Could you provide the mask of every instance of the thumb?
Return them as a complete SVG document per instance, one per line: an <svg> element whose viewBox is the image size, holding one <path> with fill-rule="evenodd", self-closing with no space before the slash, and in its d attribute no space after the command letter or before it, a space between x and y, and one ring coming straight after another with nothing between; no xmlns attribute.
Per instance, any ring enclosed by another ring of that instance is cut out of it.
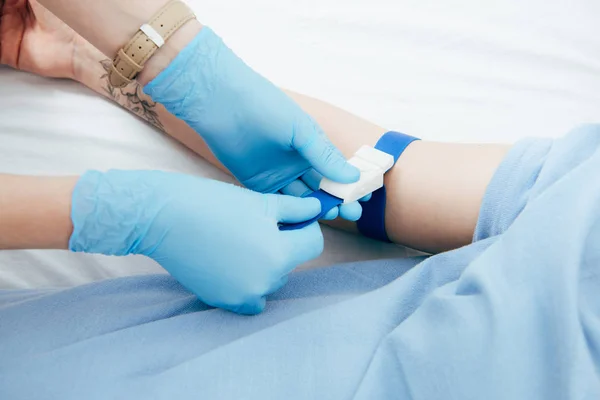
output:
<svg viewBox="0 0 600 400"><path fill-rule="evenodd" d="M309 162L314 169L324 176L336 182L343 183L352 183L358 181L360 174L359 170L348 162L341 153L329 140L320 128L311 117L307 116L297 123L292 142L292 146Z"/></svg>
<svg viewBox="0 0 600 400"><path fill-rule="evenodd" d="M285 223L300 223L311 219L317 216L321 211L321 204L319 200L311 197L307 198L301 198L283 195L268 195L270 196L274 196L276 200L276 218L278 222Z"/></svg>
<svg viewBox="0 0 600 400"><path fill-rule="evenodd" d="M299 265L314 259L321 255L324 249L324 239L319 223L314 223L301 229L280 232L285 241L285 247L288 257L289 262L281 268L284 268L278 272L282 274L288 274Z"/></svg>

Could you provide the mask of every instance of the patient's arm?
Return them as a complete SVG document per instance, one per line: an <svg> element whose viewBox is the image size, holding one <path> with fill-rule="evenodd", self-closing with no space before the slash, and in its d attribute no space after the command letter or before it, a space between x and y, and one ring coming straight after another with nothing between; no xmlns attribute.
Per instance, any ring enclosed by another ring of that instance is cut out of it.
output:
<svg viewBox="0 0 600 400"><path fill-rule="evenodd" d="M116 102L131 112L160 129L217 166L217 160L208 149L201 137L184 122L166 111L163 106L154 102L144 94L140 85L135 81L123 89L115 88L109 83L107 71L112 62L104 56L101 52L90 45L79 47L74 66L74 78L92 90ZM224 167L218 166L225 171Z"/></svg>
<svg viewBox="0 0 600 400"><path fill-rule="evenodd" d="M436 252L459 247L470 242L478 215L481 200L488 183L508 148L503 145L473 145L437 143L424 141L414 143L406 150L393 170L386 175L386 184L388 191L386 222L388 234L395 242L425 251ZM201 139L187 124L170 114L160 105L150 101L136 83L123 90L112 88L106 77L105 68L109 63L100 52L91 49L79 66L78 79L89 87L116 101L138 115L149 121L203 157L222 168ZM349 157L362 145L373 145L386 130L331 105L302 95L288 92L320 124L333 142ZM353 231L353 224L339 222L339 226Z"/></svg>
<svg viewBox="0 0 600 400"><path fill-rule="evenodd" d="M395 242L413 248L434 253L460 247L471 242L477 220L482 199L488 184L510 146L502 145L458 144L418 141L408 147L392 170L386 174L385 182L387 190L386 225L388 236ZM374 145L387 130L328 104L299 94L291 94L308 113L312 115L323 128L333 142L348 158L362 145ZM355 230L354 224L340 221L339 225L347 229Z"/></svg>

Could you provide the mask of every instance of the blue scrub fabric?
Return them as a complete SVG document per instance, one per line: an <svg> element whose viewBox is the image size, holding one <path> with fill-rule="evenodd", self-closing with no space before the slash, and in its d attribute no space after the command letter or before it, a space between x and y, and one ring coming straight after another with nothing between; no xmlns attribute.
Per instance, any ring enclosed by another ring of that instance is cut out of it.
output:
<svg viewBox="0 0 600 400"><path fill-rule="evenodd" d="M292 274L289 284L271 298L264 313L252 318L205 307L168 276L141 276L102 282L64 290L0 291L0 399L412 399L600 399L600 126L585 126L556 141L532 139L515 144L499 168L485 196L472 245L427 258L364 262Z"/></svg>

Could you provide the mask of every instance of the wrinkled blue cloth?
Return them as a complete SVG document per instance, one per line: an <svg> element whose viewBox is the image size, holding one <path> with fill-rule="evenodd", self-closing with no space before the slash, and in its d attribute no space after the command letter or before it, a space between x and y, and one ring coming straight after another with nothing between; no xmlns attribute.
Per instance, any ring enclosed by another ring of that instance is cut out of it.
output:
<svg viewBox="0 0 600 400"><path fill-rule="evenodd" d="M203 306L168 276L136 277L103 282L66 290L44 291L5 291L0 293L0 398L5 399L409 399L600 399L600 127L583 127L561 140L525 140L512 148L495 175L484 198L473 245L428 258L367 262L293 274L287 287L271 297L264 313L256 317L244 317Z"/></svg>

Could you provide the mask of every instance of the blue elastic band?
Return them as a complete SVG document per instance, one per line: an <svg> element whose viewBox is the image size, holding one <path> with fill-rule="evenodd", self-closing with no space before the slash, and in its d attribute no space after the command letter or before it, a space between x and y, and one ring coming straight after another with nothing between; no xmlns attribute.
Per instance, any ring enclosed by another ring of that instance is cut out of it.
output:
<svg viewBox="0 0 600 400"><path fill-rule="evenodd" d="M362 203L362 216L357 222L357 226L360 232L365 236L382 241L391 242L386 234L385 223L386 191L384 186L373 193L371 199L367 202ZM383 135L374 147L393 156L395 164L400 156L411 143L420 139L397 132L392 131ZM280 225L279 229L283 231L301 229L319 220L326 215L328 211L342 204L343 200L321 190L319 190L307 196L317 198L321 203L321 213L312 219L300 223Z"/></svg>
<svg viewBox="0 0 600 400"><path fill-rule="evenodd" d="M321 212L315 217L309 220L300 223L290 224L283 224L279 226L279 230L284 231L300 229L305 227L323 218L327 213L327 212L343 203L343 200L325 192L321 190L314 192L304 197L312 197L316 198L320 201L321 205Z"/></svg>
<svg viewBox="0 0 600 400"><path fill-rule="evenodd" d="M362 203L362 216L357 222L357 227L361 234L374 239L386 242L390 242L386 232L385 223L386 193L385 186L372 193L371 199L367 202ZM375 148L394 156L394 163L396 162L407 147L413 142L420 139L401 133L392 131L383 135L376 144Z"/></svg>

